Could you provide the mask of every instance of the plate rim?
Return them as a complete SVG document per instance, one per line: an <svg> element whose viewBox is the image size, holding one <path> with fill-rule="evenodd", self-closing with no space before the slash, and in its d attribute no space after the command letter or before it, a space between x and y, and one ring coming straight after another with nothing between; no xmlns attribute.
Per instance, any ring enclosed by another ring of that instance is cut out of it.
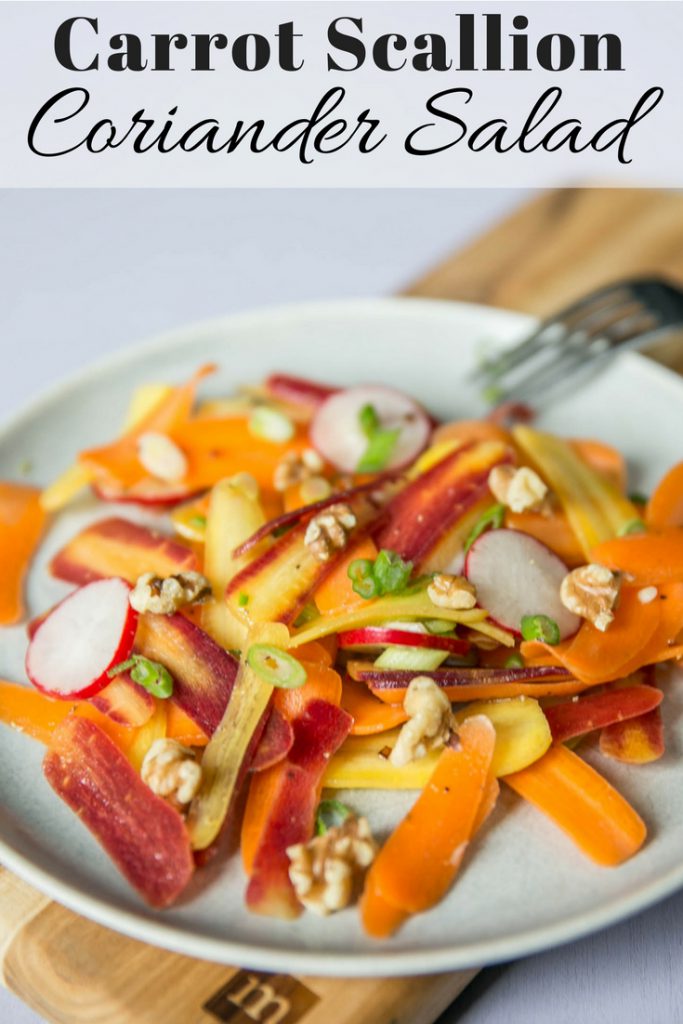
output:
<svg viewBox="0 0 683 1024"><path fill-rule="evenodd" d="M683 887L683 864L634 889L628 896L617 896L593 910L565 916L560 922L533 928L502 938L434 950L407 949L371 952L351 952L269 949L256 944L200 935L119 907L100 896L90 895L71 883L61 880L37 864L0 834L0 864L49 898L88 919L138 941L200 959L258 969L334 977L362 977L414 975L476 967L524 956L567 943L619 922L656 903ZM53 404L109 370L171 348L182 349L191 334L246 327L266 321L284 323L302 318L391 313L420 308L428 315L451 317L459 308L491 320L496 319L509 330L513 323L521 330L537 322L535 317L520 312L467 302L407 296L290 303L195 321L126 345L51 384L0 423L0 442ZM635 351L623 353L621 358L638 364L638 371L654 378L659 387L671 388L683 395L683 377Z"/></svg>

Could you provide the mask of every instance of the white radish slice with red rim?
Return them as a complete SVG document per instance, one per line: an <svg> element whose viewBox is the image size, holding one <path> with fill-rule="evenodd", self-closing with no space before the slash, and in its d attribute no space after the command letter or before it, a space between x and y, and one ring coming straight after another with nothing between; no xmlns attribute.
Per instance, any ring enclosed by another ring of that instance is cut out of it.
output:
<svg viewBox="0 0 683 1024"><path fill-rule="evenodd" d="M380 469L397 469L412 462L426 446L431 432L431 423L425 411L407 395L386 387L369 385L339 391L324 401L317 411L311 425L310 435L312 444L323 457L342 472L355 473L368 449L369 439L361 423L361 411L371 405L378 420L378 428L384 431L400 430L387 462Z"/></svg>
<svg viewBox="0 0 683 1024"><path fill-rule="evenodd" d="M418 632L408 628L404 624L400 626L389 626L365 627L339 633L339 648L345 650L366 651L394 646L404 646L443 651L450 654L461 655L468 652L470 645L468 641L457 637L442 636L429 634L425 631Z"/></svg>
<svg viewBox="0 0 683 1024"><path fill-rule="evenodd" d="M130 585L121 578L107 578L90 583L73 592L52 610L40 624L30 642L26 657L26 671L33 685L48 696L60 699L84 699L94 696L111 681L108 675L110 669L128 659L133 649L138 616L129 603Z"/></svg>
<svg viewBox="0 0 683 1024"><path fill-rule="evenodd" d="M482 534L469 549L465 565L465 575L475 587L479 606L485 608L493 620L502 627L520 635L522 617L543 615L553 620L559 628L560 638L564 639L578 631L581 619L563 606L560 596L560 585L570 569L551 550L534 538L519 531L507 529L494 529Z"/></svg>

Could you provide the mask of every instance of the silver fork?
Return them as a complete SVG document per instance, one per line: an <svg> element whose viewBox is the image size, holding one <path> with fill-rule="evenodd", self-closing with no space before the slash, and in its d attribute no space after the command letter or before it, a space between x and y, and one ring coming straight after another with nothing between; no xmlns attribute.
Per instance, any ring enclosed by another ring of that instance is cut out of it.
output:
<svg viewBox="0 0 683 1024"><path fill-rule="evenodd" d="M620 352L643 345L683 324L683 291L661 279L653 278L621 282L595 291L544 321L522 342L480 365L470 376L470 382L478 386L484 399L495 407L523 405L539 408L569 386L575 387L580 378L590 376Z"/></svg>

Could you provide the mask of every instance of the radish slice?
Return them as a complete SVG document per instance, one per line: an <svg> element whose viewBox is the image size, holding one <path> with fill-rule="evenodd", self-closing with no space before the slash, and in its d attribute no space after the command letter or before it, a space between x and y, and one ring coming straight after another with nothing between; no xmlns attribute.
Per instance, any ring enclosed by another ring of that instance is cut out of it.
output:
<svg viewBox="0 0 683 1024"><path fill-rule="evenodd" d="M560 586L569 569L551 550L534 538L519 531L507 529L494 529L483 534L470 546L465 565L465 575L476 588L478 604L489 612L490 617L502 627L520 635L522 616L546 615L558 624L561 640L573 634L579 629L581 619L563 606L560 597Z"/></svg>
<svg viewBox="0 0 683 1024"><path fill-rule="evenodd" d="M342 650L358 650L379 649L389 646L404 646L434 650L460 655L469 652L469 642L460 638L434 635L413 631L405 626L399 627L368 627L342 632L339 636L339 645Z"/></svg>
<svg viewBox="0 0 683 1024"><path fill-rule="evenodd" d="M93 484L92 489L96 497L102 501L111 503L130 504L159 509L171 508L194 497L199 493L196 489L190 490L179 485L157 480L145 479L130 488L126 489L114 484L100 481Z"/></svg>
<svg viewBox="0 0 683 1024"><path fill-rule="evenodd" d="M381 386L363 386L338 392L327 399L318 409L311 424L311 441L321 456L343 472L356 472L368 448L369 439L361 424L360 414L365 407L371 406L376 414L381 430L390 431L399 428L400 432L388 459L381 469L394 469L412 462L427 444L431 431L431 426L428 416L412 399L400 392Z"/></svg>
<svg viewBox="0 0 683 1024"><path fill-rule="evenodd" d="M36 688L50 697L72 700L92 697L111 682L107 674L112 667L128 659L133 648L138 616L129 603L130 586L124 579L108 578L90 583L80 588L66 598L40 623L29 644L26 659L26 670L29 678Z"/></svg>

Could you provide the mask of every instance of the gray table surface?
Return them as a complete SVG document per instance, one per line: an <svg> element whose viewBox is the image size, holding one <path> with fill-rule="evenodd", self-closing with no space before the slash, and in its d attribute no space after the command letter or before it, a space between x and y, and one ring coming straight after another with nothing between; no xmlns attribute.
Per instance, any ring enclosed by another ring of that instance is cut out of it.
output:
<svg viewBox="0 0 683 1024"><path fill-rule="evenodd" d="M244 309L292 301L392 293L441 256L487 227L524 197L513 191L176 192L177 191L0 192L0 350L3 355L3 416L9 415L40 389L98 357L158 331L196 320ZM577 1024L676 1024L683 1021L683 893L625 923L577 943L503 967L484 970L439 1024ZM40 1018L0 988L0 1023L37 1024Z"/></svg>

